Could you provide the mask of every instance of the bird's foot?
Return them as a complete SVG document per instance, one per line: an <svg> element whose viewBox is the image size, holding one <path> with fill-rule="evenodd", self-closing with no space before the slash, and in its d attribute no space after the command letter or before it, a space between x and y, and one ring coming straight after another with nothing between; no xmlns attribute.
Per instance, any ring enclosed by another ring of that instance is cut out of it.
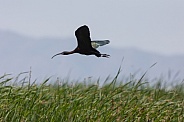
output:
<svg viewBox="0 0 184 122"><path fill-rule="evenodd" d="M109 58L111 56L107 54L101 54L101 57L104 57Z"/></svg>

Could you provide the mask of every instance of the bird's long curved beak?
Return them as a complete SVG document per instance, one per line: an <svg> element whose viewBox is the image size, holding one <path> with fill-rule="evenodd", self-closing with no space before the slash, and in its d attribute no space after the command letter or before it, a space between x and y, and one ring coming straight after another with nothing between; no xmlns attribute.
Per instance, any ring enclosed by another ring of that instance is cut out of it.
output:
<svg viewBox="0 0 184 122"><path fill-rule="evenodd" d="M52 56L51 60L52 59L56 56L58 55L62 55L64 53L60 53L56 54L53 56Z"/></svg>

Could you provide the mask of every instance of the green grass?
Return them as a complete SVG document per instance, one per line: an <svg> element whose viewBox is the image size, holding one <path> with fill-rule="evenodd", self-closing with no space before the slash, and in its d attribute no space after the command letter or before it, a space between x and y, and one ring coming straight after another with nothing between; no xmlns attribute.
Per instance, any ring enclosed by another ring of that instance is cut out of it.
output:
<svg viewBox="0 0 184 122"><path fill-rule="evenodd" d="M50 79L49 78L44 81L40 84L30 83L30 78L11 78L11 75L5 75L0 78L0 121L5 122L50 122L54 122L91 121L104 122L108 121L111 122L113 121L130 122L180 122L184 121L184 84L174 86L168 90L159 83L154 86L150 86L149 83L145 83L143 79L144 76L137 80L133 80L128 82L118 81L117 79L118 73L116 77L109 83L107 83L102 86L96 84L78 83L73 84L66 81L62 81L57 80L54 84L49 84Z"/></svg>

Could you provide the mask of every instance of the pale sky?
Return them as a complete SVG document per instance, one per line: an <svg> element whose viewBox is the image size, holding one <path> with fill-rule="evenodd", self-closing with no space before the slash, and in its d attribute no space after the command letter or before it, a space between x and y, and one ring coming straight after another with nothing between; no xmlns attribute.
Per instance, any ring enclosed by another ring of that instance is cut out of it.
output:
<svg viewBox="0 0 184 122"><path fill-rule="evenodd" d="M184 54L184 0L95 0L91 1L83 0L18 0L0 0L0 30L6 30L15 32L29 36L34 37L57 37L61 38L74 37L74 31L80 26L85 24L89 26L91 31L91 35L92 39L108 39L111 41L110 46L115 47L121 48L128 47L133 47L148 51L164 54L170 55L175 54Z"/></svg>

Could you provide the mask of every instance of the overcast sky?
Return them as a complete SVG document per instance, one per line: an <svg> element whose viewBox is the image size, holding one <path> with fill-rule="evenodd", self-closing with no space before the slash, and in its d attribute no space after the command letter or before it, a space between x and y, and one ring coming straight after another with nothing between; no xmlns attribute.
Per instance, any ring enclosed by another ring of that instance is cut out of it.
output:
<svg viewBox="0 0 184 122"><path fill-rule="evenodd" d="M90 27L92 39L109 39L111 42L110 46L115 47L123 48L124 47L133 47L145 50L159 53L164 54L184 54L184 0L95 0L91 1L83 0L25 0L0 0L0 30L6 30L15 32L33 37L54 37L65 38L74 36L74 31L80 26L86 24Z"/></svg>

